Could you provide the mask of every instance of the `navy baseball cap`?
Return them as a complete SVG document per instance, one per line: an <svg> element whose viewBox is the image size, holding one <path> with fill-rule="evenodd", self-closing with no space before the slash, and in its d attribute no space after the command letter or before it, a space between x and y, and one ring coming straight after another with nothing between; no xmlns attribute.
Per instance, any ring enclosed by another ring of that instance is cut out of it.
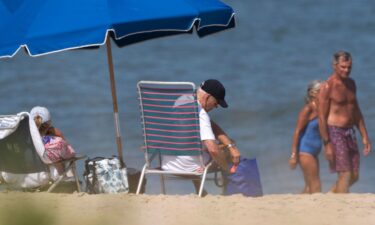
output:
<svg viewBox="0 0 375 225"><path fill-rule="evenodd" d="M218 102L221 107L226 108L229 106L225 100L225 89L221 82L215 79L209 79L203 82L202 82L200 86L202 90L203 90L214 97Z"/></svg>

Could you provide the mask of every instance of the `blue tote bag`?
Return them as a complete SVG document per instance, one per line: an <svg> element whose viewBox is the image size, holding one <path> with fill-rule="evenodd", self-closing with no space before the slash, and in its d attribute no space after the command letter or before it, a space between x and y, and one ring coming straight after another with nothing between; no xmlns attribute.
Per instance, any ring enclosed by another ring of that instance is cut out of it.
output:
<svg viewBox="0 0 375 225"><path fill-rule="evenodd" d="M256 158L251 159L241 158L237 168L235 172L230 174L226 178L226 182L224 194L227 195L238 194L242 194L246 196L258 197L263 195L262 187L260 177L259 170L257 164Z"/></svg>

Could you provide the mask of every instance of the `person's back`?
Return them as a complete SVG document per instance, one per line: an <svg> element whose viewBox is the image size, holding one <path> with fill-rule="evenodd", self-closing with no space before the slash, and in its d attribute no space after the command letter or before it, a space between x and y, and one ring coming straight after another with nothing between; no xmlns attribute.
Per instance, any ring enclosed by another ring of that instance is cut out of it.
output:
<svg viewBox="0 0 375 225"><path fill-rule="evenodd" d="M210 161L210 157L206 149L203 152L203 157L201 158L198 156L182 156L162 155L162 170L179 171L186 171L191 172L202 171L205 165ZM202 109L201 105L198 103L198 107L200 130L199 129L201 141L208 139L215 139L211 126L209 117L206 111ZM174 109L189 104L189 102L194 101L194 95L183 95L176 99L174 105Z"/></svg>

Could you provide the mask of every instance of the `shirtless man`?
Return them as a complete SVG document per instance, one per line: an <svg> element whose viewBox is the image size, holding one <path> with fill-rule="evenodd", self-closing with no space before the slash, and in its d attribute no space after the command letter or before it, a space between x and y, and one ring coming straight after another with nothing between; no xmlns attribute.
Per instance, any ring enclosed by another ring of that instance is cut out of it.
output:
<svg viewBox="0 0 375 225"><path fill-rule="evenodd" d="M363 153L365 157L371 152L371 144L367 132L364 119L360 110L356 96L356 85L354 80L349 77L352 67L352 58L349 52L339 51L333 55L333 72L325 84L322 85L319 98L319 119L320 131L324 146L326 159L329 161L331 172L337 172L338 176L337 180L330 190L335 193L349 193L349 187L357 181L359 176L359 154L354 127L357 127L362 137L362 142L364 146Z"/></svg>

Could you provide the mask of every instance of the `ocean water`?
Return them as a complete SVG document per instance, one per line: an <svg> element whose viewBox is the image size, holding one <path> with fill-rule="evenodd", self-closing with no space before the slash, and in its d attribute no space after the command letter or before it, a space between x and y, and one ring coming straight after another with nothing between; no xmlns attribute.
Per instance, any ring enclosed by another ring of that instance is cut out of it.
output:
<svg viewBox="0 0 375 225"><path fill-rule="evenodd" d="M303 189L303 177L299 168L293 171L288 168L292 136L298 113L303 104L303 99L308 82L314 79L326 79L331 72L331 56L335 51L343 49L353 53L353 65L352 76L357 82L358 98L371 140L375 141L375 80L372 73L375 69L375 28L375 3L369 0L343 1L274 0L262 1L249 0L243 1L225 0L236 10L237 28L199 39L196 35L183 35L152 40L123 48L114 47L113 52L124 155L127 166L139 169L143 166L142 139L136 84L141 80L190 81L197 83L209 78L215 78L222 81L227 90L228 109L216 109L211 115L237 143L244 157L257 157L265 194L298 193ZM94 50L70 51L33 58L20 51L13 59L0 59L0 114L11 114L29 110L36 105L47 106L51 111L53 124L61 130L76 150L91 157L98 156L110 156L116 154L115 133L112 112L112 105L105 48ZM375 192L375 153L365 158L361 155L360 180L350 191L360 193ZM327 191L336 178L336 174L330 174L322 153L320 157L323 191ZM186 182L168 182L167 191L172 194L189 193L193 190L192 185ZM147 186L147 193L160 193L158 178L149 178ZM218 193L211 183L207 185L210 193ZM83 172L83 161L78 168L81 176Z"/></svg>

